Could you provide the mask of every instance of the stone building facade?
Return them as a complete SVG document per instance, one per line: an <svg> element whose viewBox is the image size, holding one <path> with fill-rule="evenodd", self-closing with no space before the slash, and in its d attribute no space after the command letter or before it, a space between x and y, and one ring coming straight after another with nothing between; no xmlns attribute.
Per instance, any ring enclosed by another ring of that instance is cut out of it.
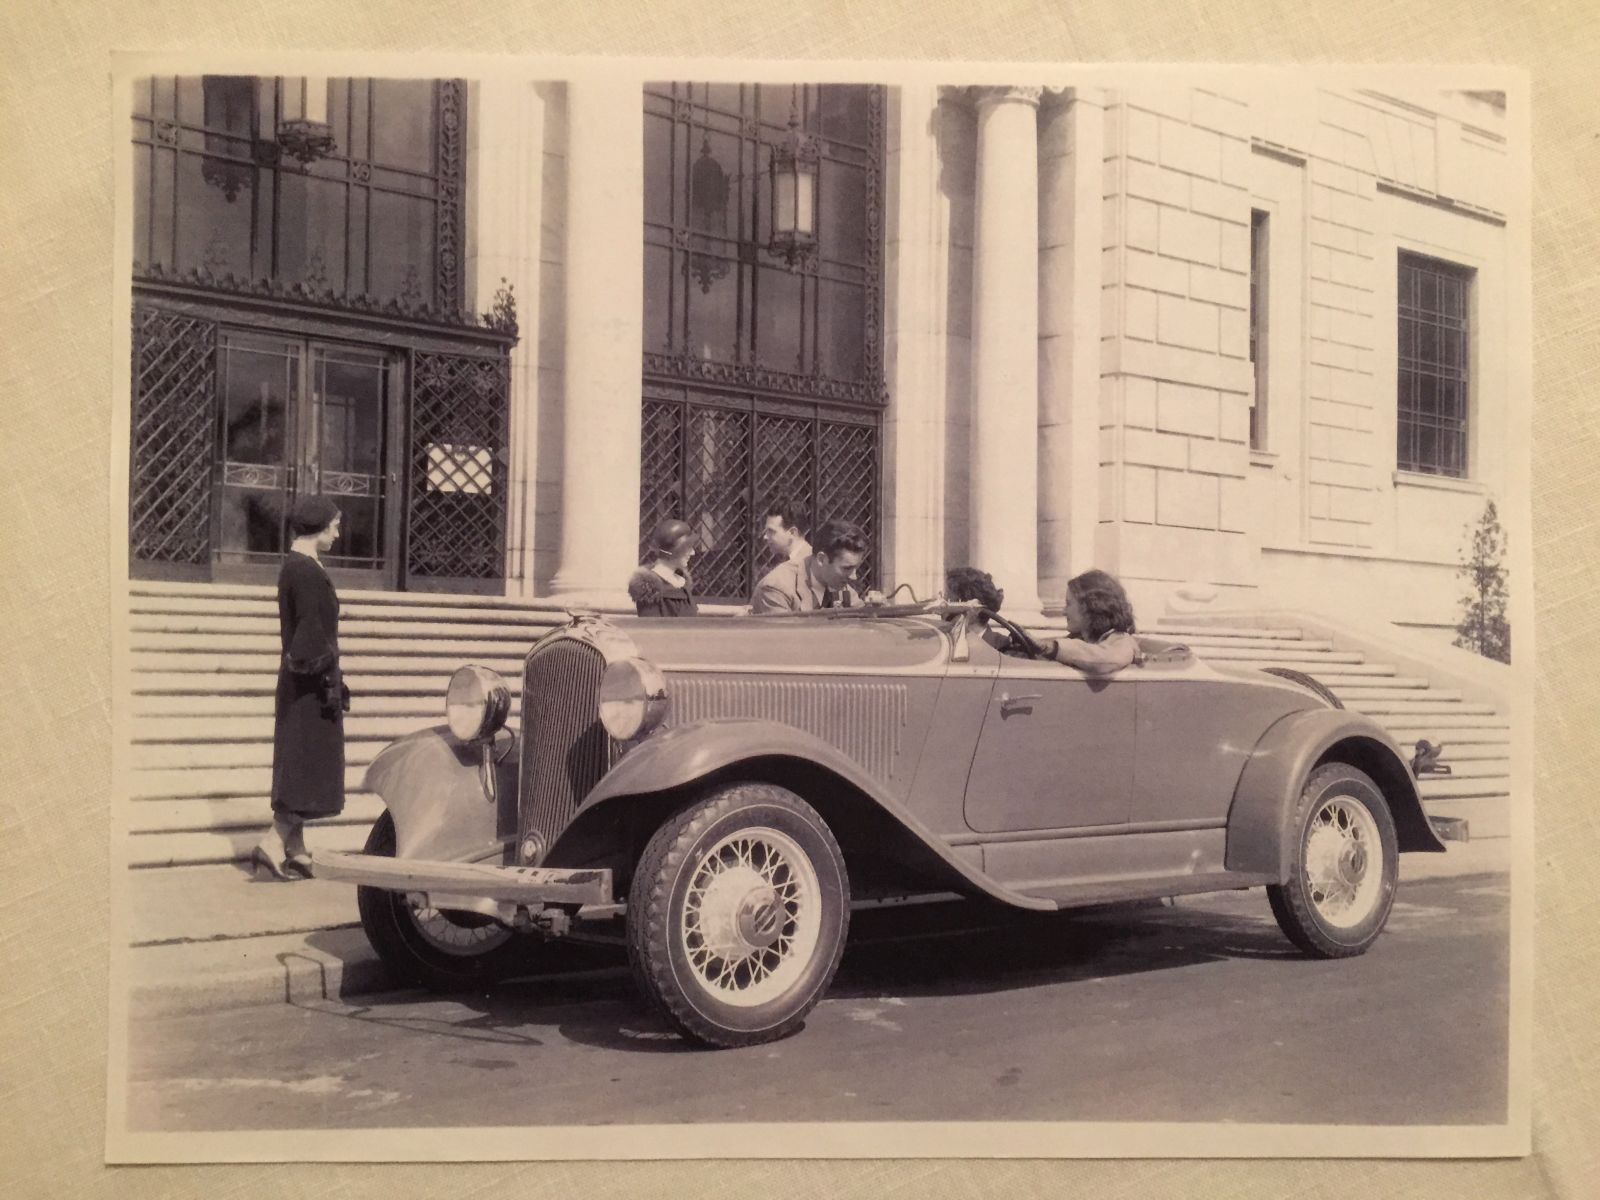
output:
<svg viewBox="0 0 1600 1200"><path fill-rule="evenodd" d="M161 345L135 363L132 572L228 580L254 578L224 553L222 516L186 565L137 540L141 514L160 525L171 458L192 456L190 514L219 513L228 480L226 374L226 345L270 332L309 364L327 345L367 347L387 383L388 563L350 563L352 585L407 590L466 587L518 597L619 603L645 527L670 510L699 526L728 593L761 568L758 509L781 494L870 526L875 582L929 595L952 564L991 570L1017 614L1057 609L1070 575L1096 565L1122 576L1142 613L1158 613L1177 593L1222 607L1307 607L1449 635L1461 530L1507 487L1508 395L1507 117L1498 94L1296 89L1129 88L620 85L497 80L443 81L397 135L336 149L304 169L260 155L296 81L194 86L195 116L136 112L135 143L214 178L220 164L252 177L228 201L214 185L192 220L224 224L271 191L280 205L274 255L242 273L172 258L135 264L135 302L166 320L204 318L187 375L164 371ZM407 271L328 283L324 258L283 247L330 222L323 209L289 222L298 175L353 195L407 151L405 129L431 140L394 190L427 197L429 217L394 215L383 253L415 256L432 293L407 296ZM785 267L769 248L770 154L785 133L785 109L821 147L817 257ZM493 547L432 569L412 548L432 537ZM152 386L190 432L140 437ZM476 425L419 431L419 404L484 413ZM329 95L355 131L350 84L331 80ZM172 213L140 208L136 244ZM294 488L284 460L269 485Z"/></svg>

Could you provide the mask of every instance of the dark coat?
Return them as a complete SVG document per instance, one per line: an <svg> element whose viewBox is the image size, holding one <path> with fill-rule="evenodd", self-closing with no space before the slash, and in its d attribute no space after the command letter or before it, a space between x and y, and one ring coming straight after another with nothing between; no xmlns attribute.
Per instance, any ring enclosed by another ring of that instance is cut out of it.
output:
<svg viewBox="0 0 1600 1200"><path fill-rule="evenodd" d="M343 715L349 701L340 670L337 628L339 605L331 580L317 561L291 550L280 571L278 593L282 654L276 690L272 787L272 810L308 818L334 816L343 810L345 765Z"/></svg>
<svg viewBox="0 0 1600 1200"><path fill-rule="evenodd" d="M694 599L692 579L684 572L685 586L675 588L649 567L641 567L631 576L628 587L630 597L634 600L638 617L653 616L676 617L697 615L697 605Z"/></svg>

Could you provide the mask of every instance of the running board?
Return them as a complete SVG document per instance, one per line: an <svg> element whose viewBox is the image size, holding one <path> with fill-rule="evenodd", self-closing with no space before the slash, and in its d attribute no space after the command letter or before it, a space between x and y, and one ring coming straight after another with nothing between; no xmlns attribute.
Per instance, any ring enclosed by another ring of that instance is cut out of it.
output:
<svg viewBox="0 0 1600 1200"><path fill-rule="evenodd" d="M1268 873L1217 872L1202 874L1187 874L1165 877L1026 885L1015 889L1023 895L1052 903L1059 909L1225 890L1237 890L1280 882L1276 875Z"/></svg>

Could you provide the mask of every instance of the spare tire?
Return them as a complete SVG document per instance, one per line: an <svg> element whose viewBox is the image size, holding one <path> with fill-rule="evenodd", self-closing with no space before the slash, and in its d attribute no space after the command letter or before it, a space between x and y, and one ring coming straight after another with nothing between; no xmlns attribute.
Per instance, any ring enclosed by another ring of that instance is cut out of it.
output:
<svg viewBox="0 0 1600 1200"><path fill-rule="evenodd" d="M1338 709L1344 709L1342 702L1333 691L1316 679L1302 672L1288 668L1268 666L1260 669L1265 673L1279 677L1299 685L1312 692L1322 699L1331 707Z"/></svg>

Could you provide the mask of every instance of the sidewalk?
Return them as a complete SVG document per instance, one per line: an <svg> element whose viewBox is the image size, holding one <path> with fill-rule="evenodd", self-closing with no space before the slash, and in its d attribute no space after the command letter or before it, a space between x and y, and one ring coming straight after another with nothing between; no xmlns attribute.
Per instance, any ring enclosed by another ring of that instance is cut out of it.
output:
<svg viewBox="0 0 1600 1200"><path fill-rule="evenodd" d="M386 990L391 985L359 926L354 887L313 880L290 883L256 881L241 867L229 865L132 871L129 890L133 937L129 960L130 1013L142 1017L271 1004L344 998ZM1410 882L1447 877L1502 874L1509 870L1509 840L1496 838L1447 843L1447 854L1406 854L1401 861L1401 890Z"/></svg>

